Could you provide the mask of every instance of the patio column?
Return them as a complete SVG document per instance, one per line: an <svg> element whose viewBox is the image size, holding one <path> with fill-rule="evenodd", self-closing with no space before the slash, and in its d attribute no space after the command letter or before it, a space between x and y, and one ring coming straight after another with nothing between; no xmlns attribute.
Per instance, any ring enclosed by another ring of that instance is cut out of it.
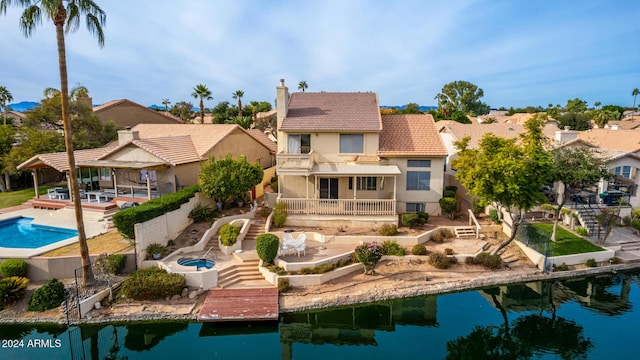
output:
<svg viewBox="0 0 640 360"><path fill-rule="evenodd" d="M38 182L37 169L34 169L32 172L32 178L33 176L35 194L35 198L39 198L39 186Z"/></svg>
<svg viewBox="0 0 640 360"><path fill-rule="evenodd" d="M396 199L397 185L397 175L394 175L394 186L393 199L392 208L392 212L394 213L398 212L396 210L397 203Z"/></svg>
<svg viewBox="0 0 640 360"><path fill-rule="evenodd" d="M357 177L355 176L352 177L353 191L353 199L355 200L357 197L356 188L357 190L357 185L356 181Z"/></svg>
<svg viewBox="0 0 640 360"><path fill-rule="evenodd" d="M147 177L146 181L147 189L148 200L151 200L152 198L151 193L151 189L150 185L151 181L150 178L151 178L149 169L147 169Z"/></svg>
<svg viewBox="0 0 640 360"><path fill-rule="evenodd" d="M70 192L69 195L70 195L69 198L73 200L72 197L73 192L70 190L72 189L71 186L70 172L66 172L67 184L67 190L68 188ZM77 181L77 179L74 180Z"/></svg>
<svg viewBox="0 0 640 360"><path fill-rule="evenodd" d="M113 186L115 193L116 198L118 195L117 183L116 172L114 169L111 169L112 178L113 182Z"/></svg>

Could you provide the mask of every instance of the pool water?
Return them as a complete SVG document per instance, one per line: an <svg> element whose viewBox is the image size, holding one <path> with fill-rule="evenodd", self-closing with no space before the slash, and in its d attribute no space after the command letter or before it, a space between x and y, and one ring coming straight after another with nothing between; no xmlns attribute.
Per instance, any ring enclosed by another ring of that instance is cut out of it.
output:
<svg viewBox="0 0 640 360"><path fill-rule="evenodd" d="M215 264L216 263L212 260L204 259L180 259L177 261L179 265L186 266L196 266L198 269L203 267L209 269L211 269Z"/></svg>
<svg viewBox="0 0 640 360"><path fill-rule="evenodd" d="M23 248L34 249L77 236L77 230L68 229L48 226L32 224L33 218L25 217L18 217L0 221L0 247L9 248Z"/></svg>

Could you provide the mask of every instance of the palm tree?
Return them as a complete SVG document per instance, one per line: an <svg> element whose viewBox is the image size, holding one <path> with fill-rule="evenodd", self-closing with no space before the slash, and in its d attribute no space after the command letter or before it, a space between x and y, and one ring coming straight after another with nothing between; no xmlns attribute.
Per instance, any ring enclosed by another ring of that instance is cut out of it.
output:
<svg viewBox="0 0 640 360"><path fill-rule="evenodd" d="M89 96L89 92L88 88L78 83L70 90L70 99L75 100L76 100L81 97L87 97Z"/></svg>
<svg viewBox="0 0 640 360"><path fill-rule="evenodd" d="M238 117L242 117L243 116L242 109L242 104L241 99L244 95L244 92L241 90L237 90L232 94L232 98L235 99L237 99L238 103Z"/></svg>
<svg viewBox="0 0 640 360"><path fill-rule="evenodd" d="M598 107L601 105L601 102L597 101L594 103L594 105L597 111Z"/></svg>
<svg viewBox="0 0 640 360"><path fill-rule="evenodd" d="M299 90L302 90L302 92L306 92L305 91L308 87L307 83L305 83L307 82L303 80L299 82L298 87Z"/></svg>
<svg viewBox="0 0 640 360"><path fill-rule="evenodd" d="M165 107L165 112L168 112L168 105L172 102L168 99L164 99L163 98L162 103Z"/></svg>
<svg viewBox="0 0 640 360"><path fill-rule="evenodd" d="M636 99L637 95L639 95L640 94L640 90L637 88L636 88L632 91L632 95L634 98L634 102L633 107L635 110Z"/></svg>
<svg viewBox="0 0 640 360"><path fill-rule="evenodd" d="M50 19L55 27L58 55L58 61L61 86L61 102L65 144L68 160L71 191L73 195L73 199L83 271L83 284L90 284L94 281L90 260L83 218L72 139L72 132L69 113L69 96L67 66L66 61L65 32L76 31L80 24L81 17L85 18L88 31L96 36L100 47L104 47L104 34L102 28L106 20L106 14L93 0L40 0L36 1L26 0L0 0L0 12L5 15L7 7L13 5L26 8L20 18L20 27L27 38L33 34L37 25L41 24L43 15Z"/></svg>
<svg viewBox="0 0 640 360"><path fill-rule="evenodd" d="M203 84L198 84L193 90L192 96L197 99L199 98L200 99L200 103L199 103L201 119L200 122L202 125L204 122L204 102L203 104L204 99L208 100L212 100L214 98L211 96L211 92L207 87L207 86Z"/></svg>
<svg viewBox="0 0 640 360"><path fill-rule="evenodd" d="M11 93L6 87L2 86L0 86L0 106L2 109L2 113L1 113L4 123L6 126L6 122L5 113L7 109L7 102L13 101L13 97Z"/></svg>

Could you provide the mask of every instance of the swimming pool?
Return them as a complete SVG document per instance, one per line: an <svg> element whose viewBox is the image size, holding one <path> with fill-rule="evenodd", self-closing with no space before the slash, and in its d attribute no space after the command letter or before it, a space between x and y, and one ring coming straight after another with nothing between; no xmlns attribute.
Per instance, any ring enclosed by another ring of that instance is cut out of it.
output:
<svg viewBox="0 0 640 360"><path fill-rule="evenodd" d="M77 236L77 230L61 228L56 227L32 224L33 218L21 216L0 221L0 247L9 248L20 248L33 249L41 247Z"/></svg>
<svg viewBox="0 0 640 360"><path fill-rule="evenodd" d="M214 265L215 267L215 261L207 259L186 259L182 258L184 259L180 259L176 262L180 265L185 266L194 266L198 268L196 269L199 269L203 267L209 269L211 269Z"/></svg>

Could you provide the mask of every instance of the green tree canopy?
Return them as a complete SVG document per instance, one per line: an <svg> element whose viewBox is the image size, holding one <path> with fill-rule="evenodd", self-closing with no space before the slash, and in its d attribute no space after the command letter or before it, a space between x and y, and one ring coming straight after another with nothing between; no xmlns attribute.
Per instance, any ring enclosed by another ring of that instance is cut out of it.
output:
<svg viewBox="0 0 640 360"><path fill-rule="evenodd" d="M458 150L458 158L453 160L452 167L457 169L456 177L472 196L478 197L483 204L497 203L499 207L504 207L513 224L511 237L493 252L496 253L512 241L523 218L523 212L544 201L545 197L541 192L542 186L551 180L552 171L551 154L544 149L545 138L542 129L544 125L544 119L540 116L534 116L525 123L526 132L518 139L505 139L494 135L490 133L485 135L480 142L478 148L467 148L471 137L467 137L455 143ZM511 215L516 211L516 216Z"/></svg>
<svg viewBox="0 0 640 360"><path fill-rule="evenodd" d="M590 129L591 127L589 116L583 112L567 112L560 115L556 118L558 120L560 128L568 127L572 130L582 131Z"/></svg>
<svg viewBox="0 0 640 360"><path fill-rule="evenodd" d="M217 201L229 201L241 196L262 181L264 174L261 165L254 163L248 163L245 156L241 156L234 160L230 153L224 157L218 159L210 158L203 167L199 177L199 184L203 194L208 197Z"/></svg>
<svg viewBox="0 0 640 360"><path fill-rule="evenodd" d="M213 100L212 93L205 84L197 84L193 90L192 97L199 99L200 117L201 115L200 123L202 124L204 121L204 100Z"/></svg>
<svg viewBox="0 0 640 360"><path fill-rule="evenodd" d="M578 98L574 98L567 101L565 108L566 112L577 112L575 113L583 112L587 110L587 102L584 100Z"/></svg>
<svg viewBox="0 0 640 360"><path fill-rule="evenodd" d="M444 85L440 93L436 95L434 99L438 100L438 110L447 118L456 110L462 111L463 113L473 115L480 115L487 114L491 108L479 100L484 96L483 90L476 85L466 81L455 81Z"/></svg>
<svg viewBox="0 0 640 360"><path fill-rule="evenodd" d="M185 123L190 123L196 118L196 114L193 110L194 105L190 102L183 101L179 101L172 106L170 112L173 115L178 117Z"/></svg>

